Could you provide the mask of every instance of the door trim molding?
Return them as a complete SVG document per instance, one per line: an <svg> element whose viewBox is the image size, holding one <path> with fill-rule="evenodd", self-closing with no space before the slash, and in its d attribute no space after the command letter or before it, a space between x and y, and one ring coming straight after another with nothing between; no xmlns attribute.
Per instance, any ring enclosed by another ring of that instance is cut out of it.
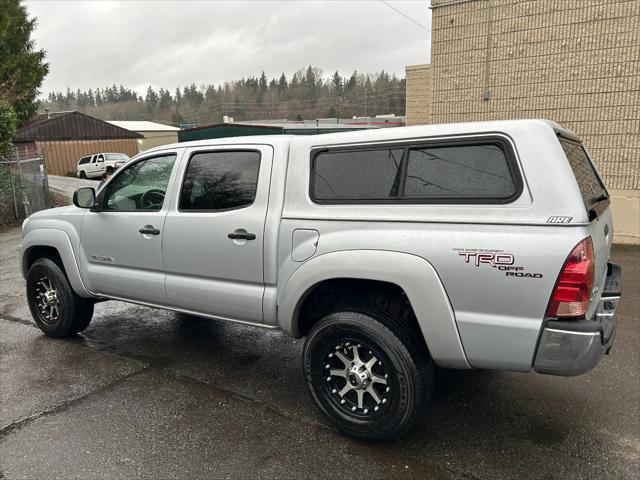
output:
<svg viewBox="0 0 640 480"><path fill-rule="evenodd" d="M99 300L114 300L160 309L182 313L188 314L201 317L229 322L242 324L255 327L276 330L280 330L279 326L253 322L226 317L213 315L191 310L146 302L119 297L98 294L94 294Z"/></svg>

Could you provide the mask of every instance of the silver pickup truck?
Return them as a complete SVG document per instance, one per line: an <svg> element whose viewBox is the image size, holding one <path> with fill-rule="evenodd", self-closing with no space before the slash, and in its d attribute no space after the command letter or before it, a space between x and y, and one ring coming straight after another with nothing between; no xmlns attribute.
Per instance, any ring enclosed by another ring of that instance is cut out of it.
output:
<svg viewBox="0 0 640 480"><path fill-rule="evenodd" d="M113 299L286 332L293 337L306 337L302 366L314 402L335 426L345 433L368 440L385 440L402 434L425 411L434 386L434 367L499 369L569 376L588 372L611 348L615 332L615 312L620 296L620 267L609 262L613 231L607 191L579 137L549 120L510 121L422 126L310 136L259 136L180 143L148 150L129 161L97 192L83 187L74 194L74 205L40 212L24 221L21 259L28 301L35 322L48 336L65 337L84 330L91 321L95 301Z"/></svg>

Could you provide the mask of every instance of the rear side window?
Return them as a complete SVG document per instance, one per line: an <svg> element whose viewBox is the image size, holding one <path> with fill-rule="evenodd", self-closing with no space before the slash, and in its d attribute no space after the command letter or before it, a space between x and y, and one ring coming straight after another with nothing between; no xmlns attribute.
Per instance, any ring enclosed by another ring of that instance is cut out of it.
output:
<svg viewBox="0 0 640 480"><path fill-rule="evenodd" d="M85 164L89 163L89 162L91 158L89 155L88 157L84 157L80 159L79 164Z"/></svg>
<svg viewBox="0 0 640 480"><path fill-rule="evenodd" d="M404 196L408 198L429 198L452 197L481 198L510 198L515 192L515 185L510 173L505 153L500 146L491 144L485 145L459 146L409 149Z"/></svg>
<svg viewBox="0 0 640 480"><path fill-rule="evenodd" d="M608 196L608 194L604 186L596 172L584 148L581 144L569 140L562 137L558 137L565 154L573 172L579 187L585 206L588 210L592 208L594 204Z"/></svg>
<svg viewBox="0 0 640 480"><path fill-rule="evenodd" d="M396 145L385 148L374 146L357 147L351 150L321 150L313 157L310 187L310 196L317 203L490 203L508 203L518 196L522 188L513 157L504 141L488 139L425 144Z"/></svg>
<svg viewBox="0 0 640 480"><path fill-rule="evenodd" d="M260 161L260 153L255 151L218 151L197 153L192 156L188 165L180 197L179 209L183 211L211 211L237 209L251 205L255 199Z"/></svg>
<svg viewBox="0 0 640 480"><path fill-rule="evenodd" d="M125 154L121 154L117 153L116 154L110 153L108 153L104 155L108 161L127 161L131 158Z"/></svg>
<svg viewBox="0 0 640 480"><path fill-rule="evenodd" d="M352 151L320 152L315 158L314 179L314 198L321 200L358 199L379 199L396 198L398 194L400 181L400 167L404 149L387 149Z"/></svg>

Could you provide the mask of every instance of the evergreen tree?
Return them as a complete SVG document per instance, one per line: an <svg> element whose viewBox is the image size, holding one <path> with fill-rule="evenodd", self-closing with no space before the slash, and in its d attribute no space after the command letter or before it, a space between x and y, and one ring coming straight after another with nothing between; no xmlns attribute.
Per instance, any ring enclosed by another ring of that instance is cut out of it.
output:
<svg viewBox="0 0 640 480"><path fill-rule="evenodd" d="M13 150L12 139L15 133L17 125L17 115L12 105L6 102L0 101L0 155L8 157L11 155Z"/></svg>
<svg viewBox="0 0 640 480"><path fill-rule="evenodd" d="M264 71L263 70L259 79L258 84L259 90L263 92L266 91L268 82L267 78Z"/></svg>
<svg viewBox="0 0 640 480"><path fill-rule="evenodd" d="M216 86L210 84L198 87L193 83L177 89L174 98L168 90L161 88L157 91L149 87L142 98L136 92L122 85L86 91L51 92L41 106L52 111L77 109L101 118L116 119L148 119L164 123L196 122L203 124L220 122L223 115L233 116L237 120L254 120L280 118L294 119L360 115L364 114L365 95L367 116L374 116L381 113L403 115L405 110L405 79L383 72L364 75L356 71L346 78L335 72L325 80L319 67L307 66L294 74L289 80L285 74L269 79L263 71L258 75L224 83Z"/></svg>
<svg viewBox="0 0 640 480"><path fill-rule="evenodd" d="M165 110L171 107L173 100L171 96L169 91L162 88L159 91L159 95L158 106L160 110Z"/></svg>
<svg viewBox="0 0 640 480"><path fill-rule="evenodd" d="M281 94L285 93L288 89L288 84L287 79L283 71L278 81L278 90L280 94Z"/></svg>
<svg viewBox="0 0 640 480"><path fill-rule="evenodd" d="M176 126L177 126L184 122L184 118L182 116L178 111L176 111L172 114L171 119L171 123Z"/></svg>
<svg viewBox="0 0 640 480"><path fill-rule="evenodd" d="M341 95L344 93L343 84L343 80L341 76L339 74L337 70L333 75L331 83L334 91L337 95Z"/></svg>
<svg viewBox="0 0 640 480"><path fill-rule="evenodd" d="M149 86L146 93L145 100L144 100L146 104L148 110L152 112L155 111L158 105L158 96L151 86Z"/></svg>
<svg viewBox="0 0 640 480"><path fill-rule="evenodd" d="M29 19L26 8L17 0L0 0L0 99L11 105L16 114L18 127L31 119L37 111L36 98L43 80L49 69L48 65L45 61L45 50L34 50L34 43L31 36L36 24L36 18Z"/></svg>

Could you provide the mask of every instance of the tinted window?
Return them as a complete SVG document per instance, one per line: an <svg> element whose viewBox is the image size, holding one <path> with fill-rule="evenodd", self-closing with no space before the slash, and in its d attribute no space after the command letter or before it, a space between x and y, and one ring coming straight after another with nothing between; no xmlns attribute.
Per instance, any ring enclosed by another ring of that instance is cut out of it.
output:
<svg viewBox="0 0 640 480"><path fill-rule="evenodd" d="M102 206L102 210L133 211L143 210L148 211L155 211L160 210L163 204L167 186L176 158L175 154L151 158L137 162L119 172L106 186Z"/></svg>
<svg viewBox="0 0 640 480"><path fill-rule="evenodd" d="M590 209L603 196L608 196L605 188L595 171L591 163L585 150L582 145L559 137L560 143L572 169L576 179L584 202L587 209Z"/></svg>
<svg viewBox="0 0 640 480"><path fill-rule="evenodd" d="M313 198L320 200L354 199L356 200L385 199L397 197L400 183L400 170L403 154L403 148L387 148L355 151L343 151L321 152L314 159L312 191Z"/></svg>
<svg viewBox="0 0 640 480"><path fill-rule="evenodd" d="M244 207L252 204L255 198L260 160L260 153L252 151L227 151L223 152L215 152L197 153L192 156L188 165L180 198L180 210L225 210Z"/></svg>
<svg viewBox="0 0 640 480"><path fill-rule="evenodd" d="M79 164L84 164L89 163L89 162L91 158L92 157L83 157L79 162Z"/></svg>
<svg viewBox="0 0 640 480"><path fill-rule="evenodd" d="M483 198L508 198L516 192L516 187L511 176L506 156L501 147L494 144L480 145L454 146L421 148L409 150L404 197L413 198L462 197Z"/></svg>
<svg viewBox="0 0 640 480"><path fill-rule="evenodd" d="M128 161L129 157L125 154L115 153L117 154L110 153L106 153L108 154L105 154L106 159L112 161Z"/></svg>

